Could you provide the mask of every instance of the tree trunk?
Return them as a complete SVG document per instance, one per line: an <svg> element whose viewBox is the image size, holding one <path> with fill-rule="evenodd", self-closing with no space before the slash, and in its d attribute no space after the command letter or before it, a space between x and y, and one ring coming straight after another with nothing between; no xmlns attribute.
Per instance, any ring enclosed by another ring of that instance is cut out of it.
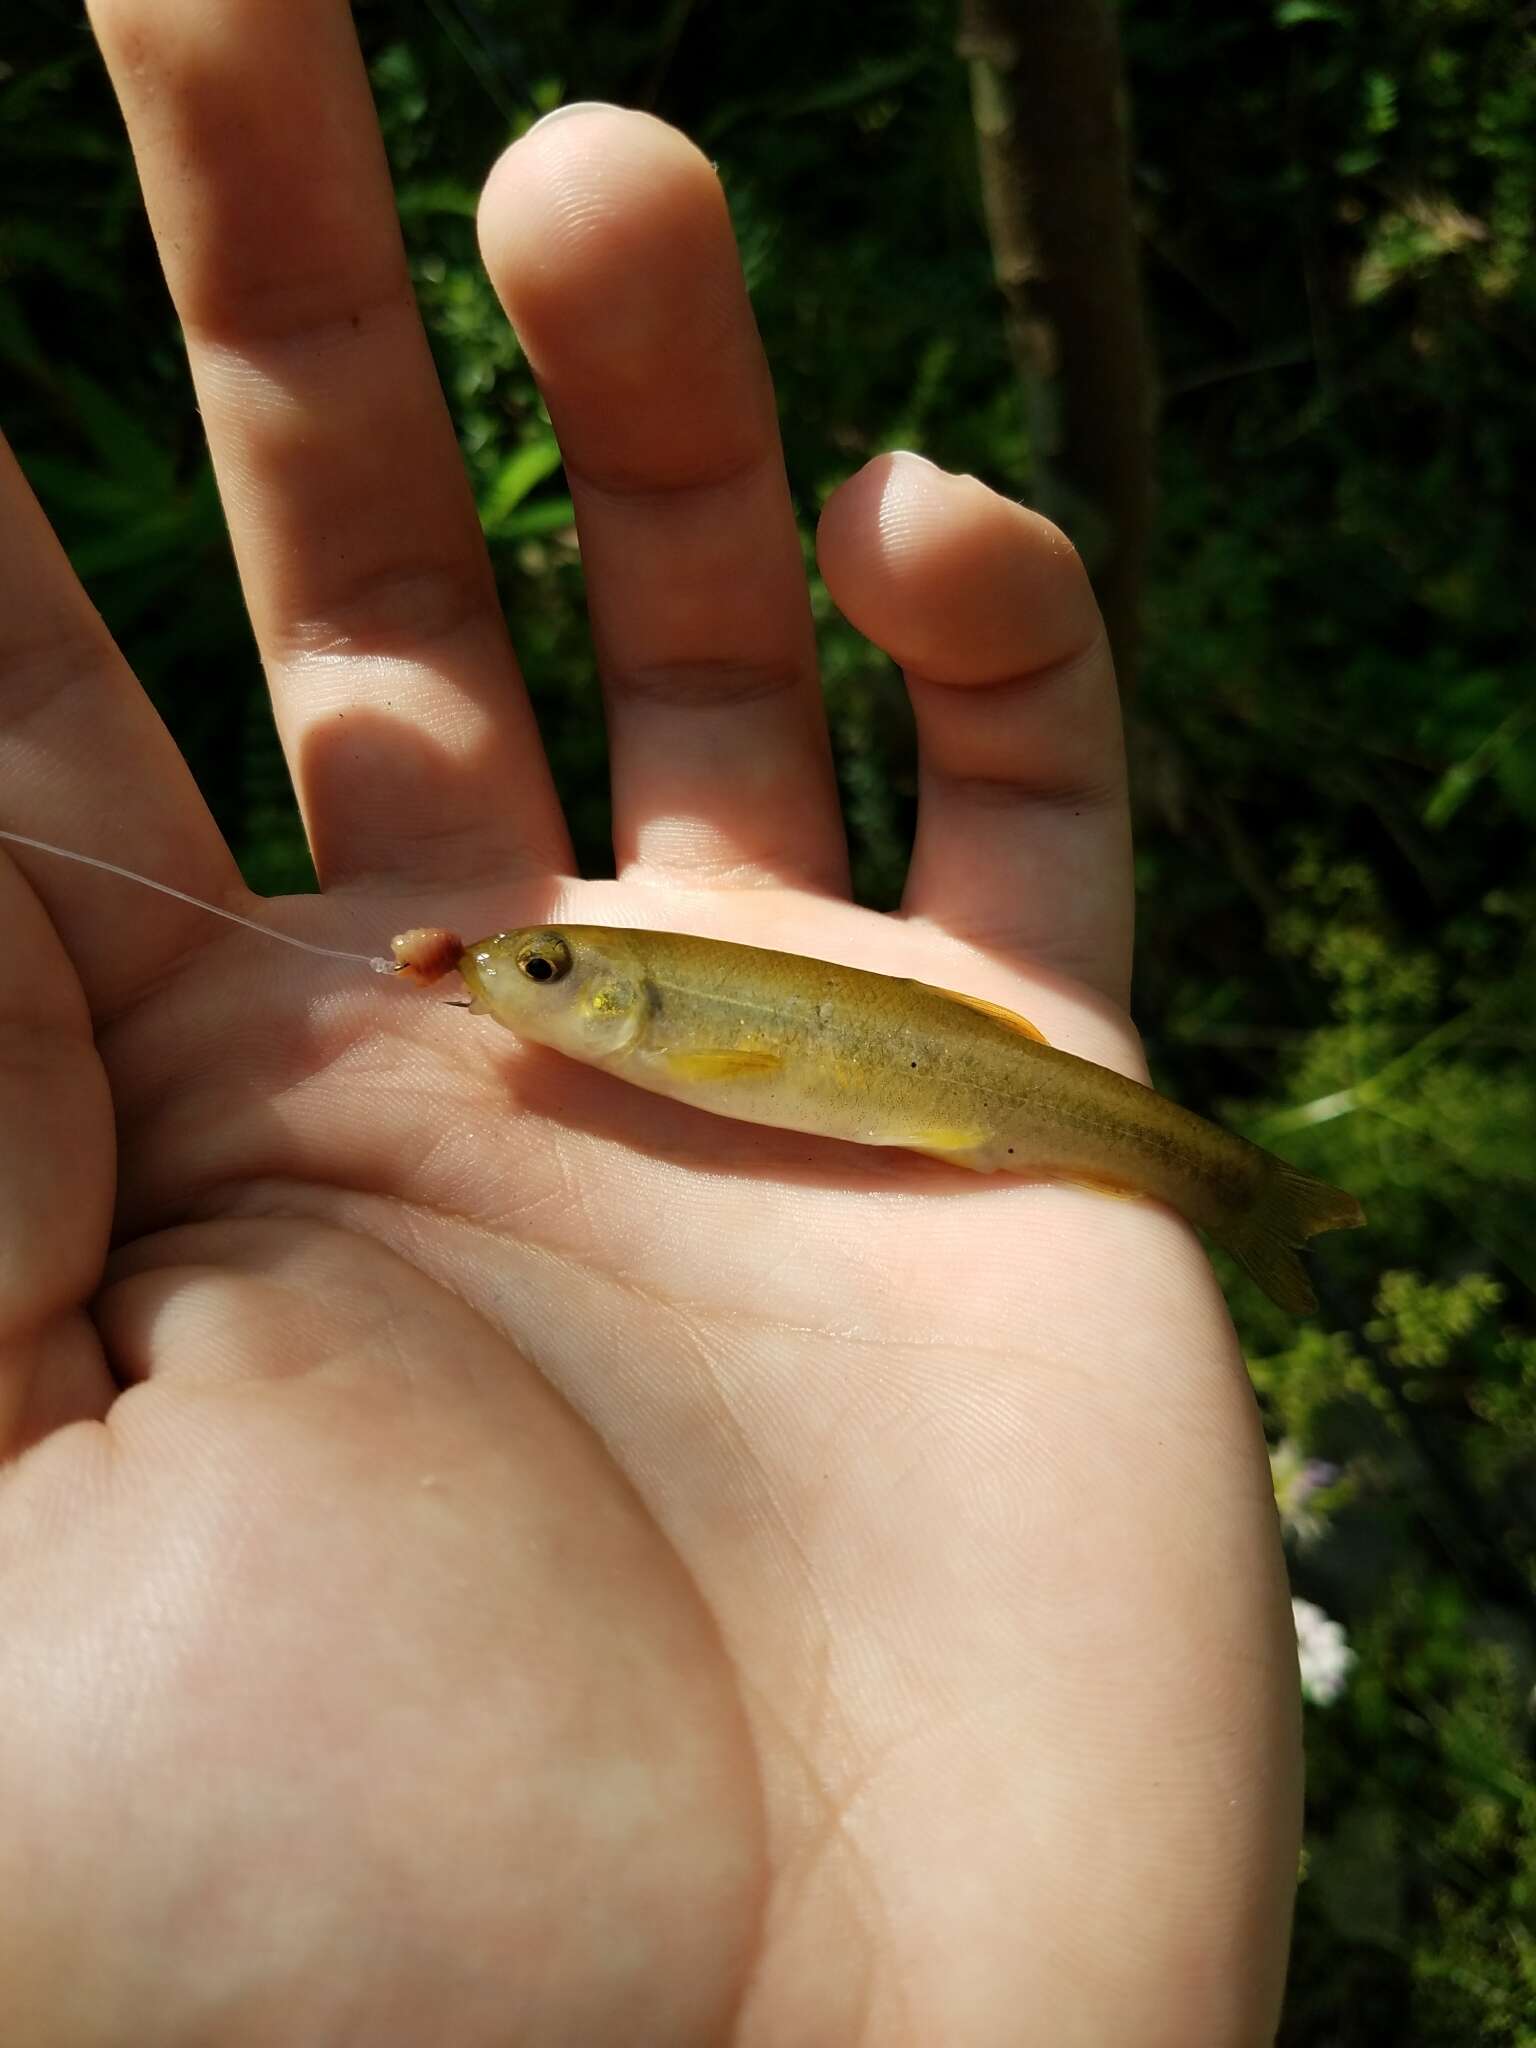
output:
<svg viewBox="0 0 1536 2048"><path fill-rule="evenodd" d="M1150 519L1155 400L1130 199L1127 101L1111 0L961 0L960 54L969 66L983 191L995 273L1007 307L1011 342L1024 388L1035 469L1034 503L1068 532L1087 562L1107 622L1123 693L1133 688L1138 648L1138 611Z"/></svg>

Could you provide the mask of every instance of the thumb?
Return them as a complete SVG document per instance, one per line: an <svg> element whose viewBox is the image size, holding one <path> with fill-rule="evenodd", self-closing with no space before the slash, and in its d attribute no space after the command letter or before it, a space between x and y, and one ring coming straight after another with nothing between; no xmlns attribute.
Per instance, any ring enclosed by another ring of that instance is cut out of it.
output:
<svg viewBox="0 0 1536 2048"><path fill-rule="evenodd" d="M112 1103L82 991L58 936L14 863L0 853L0 930L5 936L8 969L0 985L0 1462L68 1421L104 1414L112 1395L112 1380L85 1305L98 1283L111 1229L115 1154Z"/></svg>

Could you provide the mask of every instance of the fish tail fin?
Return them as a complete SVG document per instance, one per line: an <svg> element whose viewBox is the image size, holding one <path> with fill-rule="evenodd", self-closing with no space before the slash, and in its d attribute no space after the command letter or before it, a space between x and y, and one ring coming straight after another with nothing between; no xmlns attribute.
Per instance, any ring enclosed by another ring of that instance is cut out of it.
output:
<svg viewBox="0 0 1536 2048"><path fill-rule="evenodd" d="M1367 1219L1356 1197L1306 1174L1279 1159L1267 1156L1256 1199L1244 1214L1212 1233L1272 1301L1293 1314L1311 1314L1318 1305L1296 1250L1314 1236L1328 1230L1361 1227Z"/></svg>

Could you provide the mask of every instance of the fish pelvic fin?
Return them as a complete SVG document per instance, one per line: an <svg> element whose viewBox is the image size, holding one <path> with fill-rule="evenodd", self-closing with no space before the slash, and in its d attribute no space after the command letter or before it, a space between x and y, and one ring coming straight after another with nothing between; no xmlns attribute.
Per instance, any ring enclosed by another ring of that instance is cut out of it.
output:
<svg viewBox="0 0 1536 2048"><path fill-rule="evenodd" d="M666 1055L665 1064L670 1074L681 1080L700 1082L724 1081L751 1076L762 1077L778 1071L784 1064L779 1054L765 1050L726 1048L718 1049L674 1052Z"/></svg>
<svg viewBox="0 0 1536 2048"><path fill-rule="evenodd" d="M1358 1199L1273 1157L1256 1199L1245 1214L1212 1230L1213 1237L1234 1257L1264 1293L1280 1307L1299 1316L1314 1313L1318 1303L1296 1251L1312 1237L1329 1230L1364 1226L1366 1218Z"/></svg>
<svg viewBox="0 0 1536 2048"><path fill-rule="evenodd" d="M1028 1019L1002 1006L972 995L918 982L911 985L925 988L963 1006L967 1007L1004 1025L1031 1041L1043 1045L1050 1044L1044 1034Z"/></svg>

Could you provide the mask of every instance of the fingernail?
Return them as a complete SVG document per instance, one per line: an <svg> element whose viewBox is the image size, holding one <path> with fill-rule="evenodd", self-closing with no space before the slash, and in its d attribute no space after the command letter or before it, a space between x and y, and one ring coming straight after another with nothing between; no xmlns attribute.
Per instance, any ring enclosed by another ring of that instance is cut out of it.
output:
<svg viewBox="0 0 1536 2048"><path fill-rule="evenodd" d="M526 132L531 134L536 130L557 122L568 116L598 111L623 111L614 104L595 100L586 100L566 103L553 109L534 122Z"/></svg>

